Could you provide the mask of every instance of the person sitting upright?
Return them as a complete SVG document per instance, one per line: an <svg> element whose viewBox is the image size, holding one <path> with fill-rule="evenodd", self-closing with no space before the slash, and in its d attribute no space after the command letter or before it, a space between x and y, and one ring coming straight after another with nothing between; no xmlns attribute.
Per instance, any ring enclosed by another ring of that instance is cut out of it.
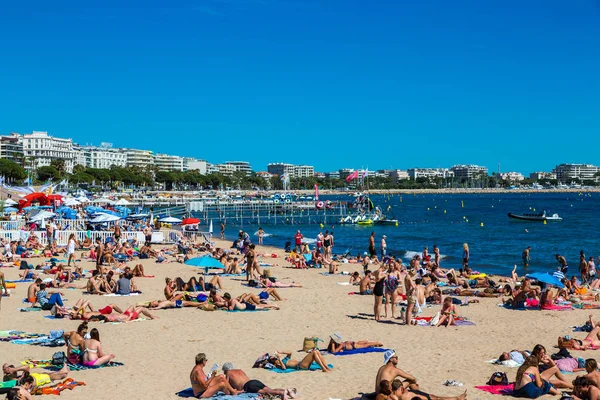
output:
<svg viewBox="0 0 600 400"><path fill-rule="evenodd" d="M232 387L224 375L217 375L218 371L215 369L208 376L203 369L207 363L207 356L203 353L198 353L195 358L195 365L190 374L190 380L195 398L208 398L213 396L220 391L227 395L236 395L240 393L240 391Z"/></svg>

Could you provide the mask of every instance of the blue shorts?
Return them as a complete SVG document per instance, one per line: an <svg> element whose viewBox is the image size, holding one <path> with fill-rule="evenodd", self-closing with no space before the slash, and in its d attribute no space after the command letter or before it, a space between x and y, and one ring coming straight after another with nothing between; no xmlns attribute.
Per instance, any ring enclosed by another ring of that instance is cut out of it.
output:
<svg viewBox="0 0 600 400"><path fill-rule="evenodd" d="M543 380L543 384L540 388L534 382L530 382L521 388L513 392L513 396L518 397L529 398L534 399L549 393L549 392L554 386L547 381Z"/></svg>
<svg viewBox="0 0 600 400"><path fill-rule="evenodd" d="M362 295L372 295L373 293L374 292L370 289L367 289L366 291L359 293Z"/></svg>
<svg viewBox="0 0 600 400"><path fill-rule="evenodd" d="M471 286L477 286L478 284L478 280L474 279L472 280L468 280L468 285Z"/></svg>
<svg viewBox="0 0 600 400"><path fill-rule="evenodd" d="M175 308L182 308L182 300L176 300L175 303Z"/></svg>

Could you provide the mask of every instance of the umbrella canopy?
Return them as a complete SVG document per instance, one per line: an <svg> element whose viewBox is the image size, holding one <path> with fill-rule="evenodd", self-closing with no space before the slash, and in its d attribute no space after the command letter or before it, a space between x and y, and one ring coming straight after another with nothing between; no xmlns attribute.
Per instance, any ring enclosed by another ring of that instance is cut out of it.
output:
<svg viewBox="0 0 600 400"><path fill-rule="evenodd" d="M182 221L183 220L173 217L167 217L159 219L159 222L170 223L181 223Z"/></svg>
<svg viewBox="0 0 600 400"><path fill-rule="evenodd" d="M85 203L89 202L89 199L87 197L83 196L80 196L75 199L81 203Z"/></svg>
<svg viewBox="0 0 600 400"><path fill-rule="evenodd" d="M4 201L4 205L7 206L11 206L19 204L13 200L9 198Z"/></svg>
<svg viewBox="0 0 600 400"><path fill-rule="evenodd" d="M200 220L196 218L186 218L182 220L182 225L188 225L199 224L200 222Z"/></svg>
<svg viewBox="0 0 600 400"><path fill-rule="evenodd" d="M220 261L210 256L200 256L202 257L192 258L184 262L187 265L201 267L207 269L224 269L225 267Z"/></svg>
<svg viewBox="0 0 600 400"><path fill-rule="evenodd" d="M29 222L39 222L45 219L49 219L55 217L56 215L55 213L47 211L41 211L38 213L29 220Z"/></svg>
<svg viewBox="0 0 600 400"><path fill-rule="evenodd" d="M132 204L131 202L123 198L120 198L115 204L115 205L124 206Z"/></svg>
<svg viewBox="0 0 600 400"><path fill-rule="evenodd" d="M537 280L539 282L555 286L560 288L564 288L564 286L560 280L555 276L551 275L547 273L532 273L525 276L528 278Z"/></svg>
<svg viewBox="0 0 600 400"><path fill-rule="evenodd" d="M114 201L108 198L100 198L98 199L93 200L89 203L96 204L109 204L111 205L115 203Z"/></svg>
<svg viewBox="0 0 600 400"><path fill-rule="evenodd" d="M121 219L119 216L108 214L99 214L89 222L93 223L100 223L113 222L117 221Z"/></svg>
<svg viewBox="0 0 600 400"><path fill-rule="evenodd" d="M73 206L80 205L81 203L81 202L73 198L69 198L65 200L63 204L67 206Z"/></svg>
<svg viewBox="0 0 600 400"><path fill-rule="evenodd" d="M19 210L17 208L13 207L5 207L4 210L4 212L9 213L14 212L18 212Z"/></svg>

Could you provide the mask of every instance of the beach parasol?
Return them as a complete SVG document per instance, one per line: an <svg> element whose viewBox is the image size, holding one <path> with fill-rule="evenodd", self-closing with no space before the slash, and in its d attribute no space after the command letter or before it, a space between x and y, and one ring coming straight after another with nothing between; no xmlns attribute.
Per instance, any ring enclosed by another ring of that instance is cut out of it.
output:
<svg viewBox="0 0 600 400"><path fill-rule="evenodd" d="M4 201L4 205L7 206L11 206L19 204L13 200L9 198Z"/></svg>
<svg viewBox="0 0 600 400"><path fill-rule="evenodd" d="M101 213L103 214L99 214L94 218L89 221L92 223L100 223L113 222L117 221L121 219L120 217L115 215L107 214Z"/></svg>
<svg viewBox="0 0 600 400"><path fill-rule="evenodd" d="M564 288L564 286L560 280L555 276L551 275L547 273L534 273L526 275L527 278L536 280L539 282L555 286L560 288Z"/></svg>
<svg viewBox="0 0 600 400"><path fill-rule="evenodd" d="M200 223L200 219L194 218L186 218L182 220L182 225L191 225L198 224Z"/></svg>
<svg viewBox="0 0 600 400"><path fill-rule="evenodd" d="M115 205L124 206L132 204L131 202L123 198L120 198L115 204Z"/></svg>
<svg viewBox="0 0 600 400"><path fill-rule="evenodd" d="M79 205L82 203L74 198L69 198L65 200L63 204L67 206L74 206Z"/></svg>
<svg viewBox="0 0 600 400"><path fill-rule="evenodd" d="M159 219L159 222L170 223L175 224L183 222L181 221L183 220L173 217L167 217Z"/></svg>
<svg viewBox="0 0 600 400"><path fill-rule="evenodd" d="M206 255L200 257L192 258L184 262L187 265L204 268L206 273L208 273L208 269L225 269L225 266L218 260L210 256Z"/></svg>

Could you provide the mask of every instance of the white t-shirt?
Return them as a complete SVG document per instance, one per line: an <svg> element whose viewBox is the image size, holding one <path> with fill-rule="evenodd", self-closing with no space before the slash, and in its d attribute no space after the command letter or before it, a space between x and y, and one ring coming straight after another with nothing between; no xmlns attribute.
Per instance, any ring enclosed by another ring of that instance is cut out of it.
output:
<svg viewBox="0 0 600 400"><path fill-rule="evenodd" d="M68 254L73 254L75 251L75 240L71 239L69 242L67 252L68 250Z"/></svg>

